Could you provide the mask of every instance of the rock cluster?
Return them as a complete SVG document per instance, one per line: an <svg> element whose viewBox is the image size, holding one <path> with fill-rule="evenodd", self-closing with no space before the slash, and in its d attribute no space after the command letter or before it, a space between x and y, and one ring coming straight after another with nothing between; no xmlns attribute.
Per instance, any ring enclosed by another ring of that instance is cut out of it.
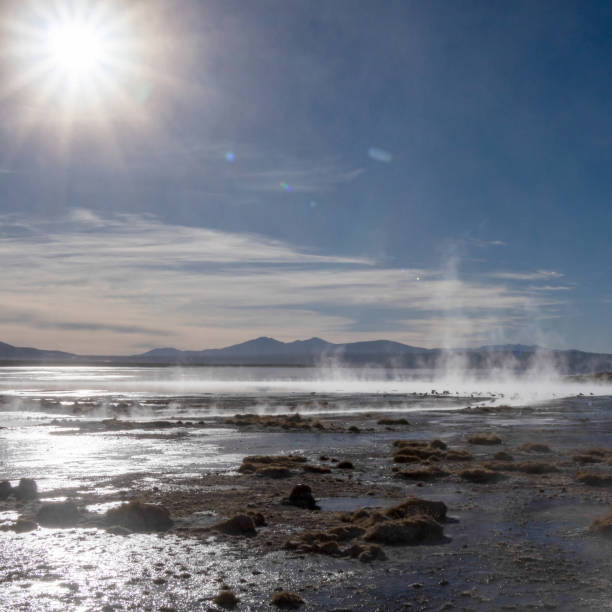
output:
<svg viewBox="0 0 612 612"><path fill-rule="evenodd" d="M105 515L105 522L110 526L120 526L136 532L159 531L166 531L174 525L174 521L170 517L169 511L165 507L154 504L143 503L139 501L132 501L130 502L108 510Z"/></svg>
<svg viewBox="0 0 612 612"><path fill-rule="evenodd" d="M443 541L443 528L439 521L443 521L446 517L447 508L443 502L425 500L417 497L409 497L403 503L381 510L363 508L342 517L344 524L333 527L324 532L308 531L301 534L298 541L292 540L286 542L285 548L302 552L322 554L339 557L356 558L363 562L386 559L386 555L380 544L395 546L402 545L415 545L423 543L438 543Z"/></svg>

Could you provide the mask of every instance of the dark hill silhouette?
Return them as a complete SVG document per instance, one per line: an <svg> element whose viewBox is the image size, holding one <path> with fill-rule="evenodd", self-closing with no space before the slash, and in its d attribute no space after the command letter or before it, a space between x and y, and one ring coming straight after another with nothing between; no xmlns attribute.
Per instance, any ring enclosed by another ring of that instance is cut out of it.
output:
<svg viewBox="0 0 612 612"><path fill-rule="evenodd" d="M15 361L28 360L52 361L60 359L70 360L76 357L75 355L67 352L48 350L44 350L28 347L16 347L6 343L0 342L0 360Z"/></svg>
<svg viewBox="0 0 612 612"><path fill-rule="evenodd" d="M297 340L285 343L269 337L261 337L224 348L184 351L171 347L154 349L145 353L131 356L83 356L60 351L41 350L27 347L16 347L0 342L0 361L7 363L52 363L83 364L200 365L307 366L330 363L349 366L370 366L432 369L448 366L479 370L486 370L494 368L518 371L541 366L553 368L563 374L584 374L612 370L612 355L585 352L576 350L551 350L536 346L513 344L460 349L430 349L412 346L389 340L377 340L335 344L316 337L305 340Z"/></svg>

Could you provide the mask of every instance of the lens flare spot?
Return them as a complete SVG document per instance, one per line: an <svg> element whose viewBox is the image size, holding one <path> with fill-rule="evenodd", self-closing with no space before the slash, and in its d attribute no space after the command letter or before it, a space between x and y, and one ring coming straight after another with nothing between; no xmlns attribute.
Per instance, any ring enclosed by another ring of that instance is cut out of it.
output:
<svg viewBox="0 0 612 612"><path fill-rule="evenodd" d="M368 156L373 159L380 162L386 163L390 163L393 158L391 153L382 149L375 147L370 147L368 150Z"/></svg>

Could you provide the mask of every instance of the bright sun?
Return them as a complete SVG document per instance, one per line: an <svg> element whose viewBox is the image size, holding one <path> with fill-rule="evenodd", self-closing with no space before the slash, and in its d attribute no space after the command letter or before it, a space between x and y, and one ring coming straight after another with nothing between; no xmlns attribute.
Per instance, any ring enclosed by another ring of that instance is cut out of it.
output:
<svg viewBox="0 0 612 612"><path fill-rule="evenodd" d="M122 0L33 0L14 12L11 18L0 22L0 58L3 51L14 63L12 74L0 87L0 97L18 92L29 97L24 105L33 122L39 120L104 120L131 113L142 116L142 105L148 100L156 74L150 61L155 49L150 32L146 27L149 23L146 3L129 3Z"/></svg>
<svg viewBox="0 0 612 612"><path fill-rule="evenodd" d="M104 64L110 60L110 41L99 31L87 24L75 22L54 24L48 28L45 39L46 50L56 69L68 75L77 77L90 76L104 68Z"/></svg>

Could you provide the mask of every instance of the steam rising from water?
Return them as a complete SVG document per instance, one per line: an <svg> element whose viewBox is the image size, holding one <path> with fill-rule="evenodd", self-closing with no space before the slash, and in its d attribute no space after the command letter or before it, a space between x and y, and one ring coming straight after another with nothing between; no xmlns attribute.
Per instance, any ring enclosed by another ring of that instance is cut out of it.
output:
<svg viewBox="0 0 612 612"><path fill-rule="evenodd" d="M117 397L145 400L152 397L179 398L183 396L201 396L210 400L212 396L252 396L255 404L265 404L265 397L311 395L314 405L318 394L357 396L377 395L434 395L447 397L466 396L466 406L493 396L497 403L516 405L581 394L612 395L612 385L569 381L543 363L519 375L510 369L496 368L484 374L463 369L462 364L450 362L441 370L388 370L371 368L349 369L332 365L316 368L244 368L222 367L159 368L77 367L25 367L0 369L0 395L22 398L95 398L102 403Z"/></svg>

